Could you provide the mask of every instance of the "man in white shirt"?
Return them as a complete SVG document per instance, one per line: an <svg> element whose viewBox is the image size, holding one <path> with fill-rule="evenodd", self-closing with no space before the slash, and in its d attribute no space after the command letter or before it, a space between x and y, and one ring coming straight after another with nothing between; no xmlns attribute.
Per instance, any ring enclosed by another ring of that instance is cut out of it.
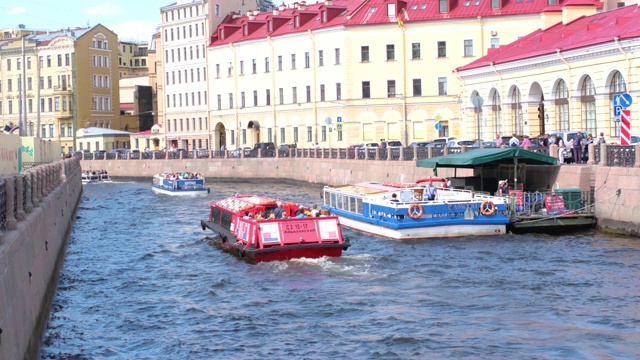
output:
<svg viewBox="0 0 640 360"><path fill-rule="evenodd" d="M509 146L512 147L519 147L520 143L516 135L516 133L514 133L513 132L512 137L509 141Z"/></svg>
<svg viewBox="0 0 640 360"><path fill-rule="evenodd" d="M425 200L435 200L437 188L436 187L433 183L434 182L430 181L428 186L425 189Z"/></svg>

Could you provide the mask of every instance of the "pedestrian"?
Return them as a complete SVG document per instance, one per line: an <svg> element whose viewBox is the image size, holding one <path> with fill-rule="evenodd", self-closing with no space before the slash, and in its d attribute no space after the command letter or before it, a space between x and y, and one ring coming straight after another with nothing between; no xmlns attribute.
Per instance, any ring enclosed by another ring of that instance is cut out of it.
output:
<svg viewBox="0 0 640 360"><path fill-rule="evenodd" d="M576 164L580 164L582 161L582 157L584 141L583 136L582 138L582 134L580 131L574 136L573 140L574 160Z"/></svg>
<svg viewBox="0 0 640 360"><path fill-rule="evenodd" d="M502 139L500 135L496 133L496 147L498 148L502 147L503 143Z"/></svg>
<svg viewBox="0 0 640 360"><path fill-rule="evenodd" d="M599 137L598 140L598 144L602 144L606 143L606 141L604 137L604 133L602 132L601 132Z"/></svg>
<svg viewBox="0 0 640 360"><path fill-rule="evenodd" d="M519 147L520 143L520 142L517 137L515 131L512 135L512 137L509 141L509 146L512 147Z"/></svg>

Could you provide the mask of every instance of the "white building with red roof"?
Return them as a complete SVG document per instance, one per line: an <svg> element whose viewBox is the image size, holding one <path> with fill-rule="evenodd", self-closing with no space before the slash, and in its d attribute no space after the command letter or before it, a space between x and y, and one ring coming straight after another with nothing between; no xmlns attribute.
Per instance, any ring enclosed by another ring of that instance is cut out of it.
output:
<svg viewBox="0 0 640 360"><path fill-rule="evenodd" d="M592 133L596 140L601 132L609 142L620 142L620 123L616 121L613 99L618 94L628 93L632 96L631 117L637 118L640 107L637 67L640 47L640 10L637 5L622 7L588 16L578 16L582 9L594 6L586 0L571 0L565 6L546 9L543 16L562 20L549 22L547 26L523 36L518 40L491 51L487 55L456 69L456 75L460 78L461 90L466 108L463 112L474 137L480 128L480 137L491 138L497 133L504 135L514 132L536 136L540 134L577 130ZM470 99L478 95L484 99L479 124ZM640 127L637 120L631 122L631 133L639 133Z"/></svg>
<svg viewBox="0 0 640 360"><path fill-rule="evenodd" d="M559 16L551 18L542 10L557 5L561 8L565 2L558 0L460 0L416 1L384 0L353 1L328 0L311 4L301 2L289 7L283 5L268 14L252 11L227 17L215 30L208 47L208 74L209 114L214 139L224 138L228 149L252 145L258 142L295 143L304 147L317 143L322 147L344 147L365 141L400 140L406 145L414 141L430 140L442 136L473 137L473 129L467 122L466 98L460 98L460 82L453 70L488 54L490 50L540 28L545 23L563 21ZM593 14L602 5L591 0L589 6L572 7L572 11Z"/></svg>

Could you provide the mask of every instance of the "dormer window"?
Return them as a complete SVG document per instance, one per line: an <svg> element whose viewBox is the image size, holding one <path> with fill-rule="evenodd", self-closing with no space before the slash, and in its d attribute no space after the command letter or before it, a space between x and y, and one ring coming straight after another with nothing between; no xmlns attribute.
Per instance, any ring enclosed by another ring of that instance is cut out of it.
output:
<svg viewBox="0 0 640 360"><path fill-rule="evenodd" d="M248 36L248 26L249 25L245 24L243 26L243 34L244 36Z"/></svg>
<svg viewBox="0 0 640 360"><path fill-rule="evenodd" d="M447 11L447 0L439 0L439 12L442 13L446 13Z"/></svg>
<svg viewBox="0 0 640 360"><path fill-rule="evenodd" d="M491 6L492 10L496 10L500 8L500 0L491 0Z"/></svg>
<svg viewBox="0 0 640 360"><path fill-rule="evenodd" d="M219 32L219 37L222 41L224 38L224 33L223 29L220 29Z"/></svg>
<svg viewBox="0 0 640 360"><path fill-rule="evenodd" d="M391 4L387 4L387 13L388 17L393 18L397 17L396 16L396 4L392 3Z"/></svg>
<svg viewBox="0 0 640 360"><path fill-rule="evenodd" d="M326 11L322 11L321 14L321 21L322 23L326 23L327 21L327 15Z"/></svg>
<svg viewBox="0 0 640 360"><path fill-rule="evenodd" d="M272 32L273 30L273 25L271 20L270 19L267 23L267 28L268 32Z"/></svg>
<svg viewBox="0 0 640 360"><path fill-rule="evenodd" d="M294 16L294 27L297 28L298 28L300 24L299 21L299 16L295 15L297 16Z"/></svg>

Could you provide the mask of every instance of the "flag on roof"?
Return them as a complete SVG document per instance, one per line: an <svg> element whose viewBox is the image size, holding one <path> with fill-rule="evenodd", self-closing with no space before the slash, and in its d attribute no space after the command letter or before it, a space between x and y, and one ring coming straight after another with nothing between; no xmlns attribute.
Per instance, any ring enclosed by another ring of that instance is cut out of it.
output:
<svg viewBox="0 0 640 360"><path fill-rule="evenodd" d="M12 133L16 130L19 129L19 125L14 125L10 128L9 132Z"/></svg>
<svg viewBox="0 0 640 360"><path fill-rule="evenodd" d="M11 128L11 126L7 125L6 124L3 130L6 132L10 132Z"/></svg>
<svg viewBox="0 0 640 360"><path fill-rule="evenodd" d="M402 11L404 15L404 20L410 20L409 17L408 13L405 7L404 9L403 7Z"/></svg>

